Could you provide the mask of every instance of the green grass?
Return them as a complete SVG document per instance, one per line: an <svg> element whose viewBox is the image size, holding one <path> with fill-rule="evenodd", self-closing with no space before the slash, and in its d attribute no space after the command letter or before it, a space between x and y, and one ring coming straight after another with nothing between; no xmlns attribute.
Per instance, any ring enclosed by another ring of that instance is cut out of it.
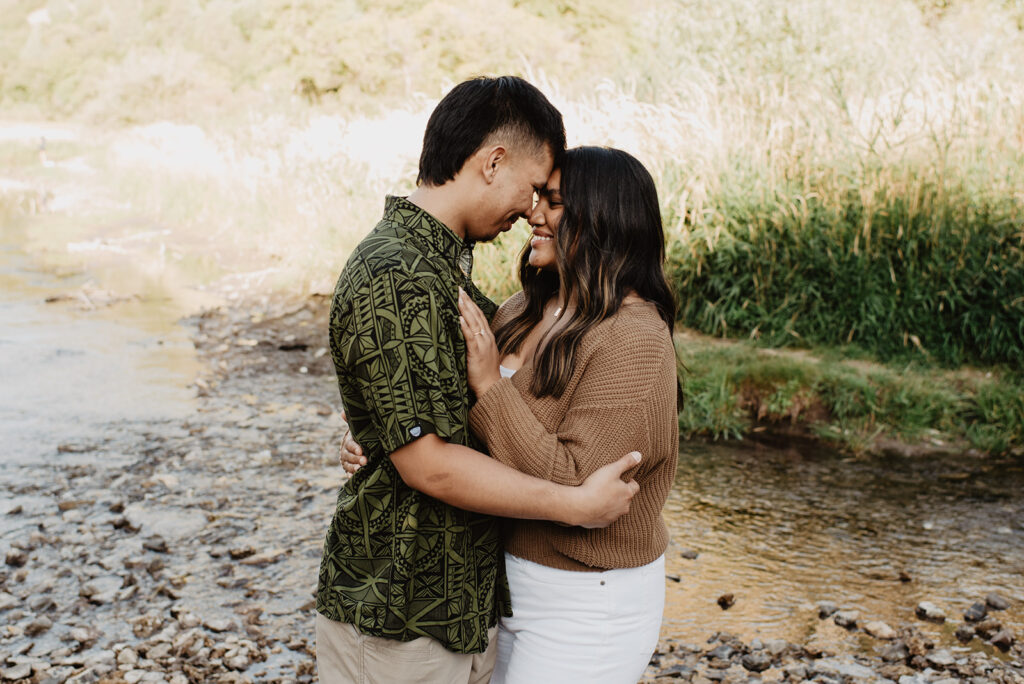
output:
<svg viewBox="0 0 1024 684"><path fill-rule="evenodd" d="M1010 373L986 376L973 372L828 361L811 356L769 353L749 343L724 344L690 339L676 345L686 369L680 371L686 402L679 421L683 436L707 436L715 439L734 438L749 433L756 425L794 425L852 453L871 451L879 437L902 441L968 445L986 453L1004 453L1024 445L1024 380Z"/></svg>

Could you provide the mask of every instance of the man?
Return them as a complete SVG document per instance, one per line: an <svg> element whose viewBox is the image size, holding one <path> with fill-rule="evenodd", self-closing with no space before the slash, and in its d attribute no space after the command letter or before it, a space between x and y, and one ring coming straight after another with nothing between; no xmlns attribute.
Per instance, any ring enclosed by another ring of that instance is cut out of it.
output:
<svg viewBox="0 0 1024 684"><path fill-rule="evenodd" d="M457 298L460 287L491 317L496 307L471 282L473 243L493 239L532 208L534 191L542 188L566 142L561 115L536 88L516 77L477 78L458 85L437 106L426 127L416 190L407 198L387 197L383 219L353 252L337 283L330 316L331 350L352 435L362 446L368 462L343 486L326 539L317 595L317 663L322 682L487 682L494 662L493 637L497 618L510 612L496 516L554 520L573 525L604 526L626 511L638 485L621 481L621 474L638 462L632 454L594 474L581 488L564 487L519 473L487 457L467 426L470 397L466 377L465 344L459 325Z"/></svg>

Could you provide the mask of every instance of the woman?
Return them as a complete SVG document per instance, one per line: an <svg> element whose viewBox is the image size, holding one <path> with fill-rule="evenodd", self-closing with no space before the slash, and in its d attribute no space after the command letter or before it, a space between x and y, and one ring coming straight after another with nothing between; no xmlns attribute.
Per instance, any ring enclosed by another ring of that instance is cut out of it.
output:
<svg viewBox="0 0 1024 684"><path fill-rule="evenodd" d="M665 245L656 190L649 173L635 158L619 150L586 147L569 150L561 166L552 173L531 215L532 237L522 256L519 275L524 289L501 306L491 325L467 297L460 295L463 333L467 342L469 382L478 399L470 414L472 429L487 442L492 457L529 474L572 486L581 483L590 473L628 451L641 451L644 459L632 476L640 486L629 513L605 529L590 530L537 521L509 520L504 547L514 616L500 621L497 665L491 681L497 684L579 681L633 684L640 678L657 643L664 600L664 553L668 536L660 512L672 483L678 450L676 363L671 337L676 308L663 271Z"/></svg>

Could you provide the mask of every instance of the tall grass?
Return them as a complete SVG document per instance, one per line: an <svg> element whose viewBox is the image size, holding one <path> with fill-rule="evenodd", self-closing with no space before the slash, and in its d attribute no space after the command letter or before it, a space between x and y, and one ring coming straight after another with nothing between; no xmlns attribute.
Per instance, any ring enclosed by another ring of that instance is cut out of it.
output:
<svg viewBox="0 0 1024 684"><path fill-rule="evenodd" d="M1019 0L861 0L648 0L638 3L474 0L456 7L438 3L217 0L183 3L88 0L72 3L14 0L0 17L0 104L9 112L76 118L115 134L90 159L105 182L96 189L172 228L181 248L215 252L227 271L244 268L275 272L276 288L328 288L346 252L379 217L384 193L409 191L425 116L447 86L473 73L520 72L542 87L565 114L571 144L606 144L630 150L647 164L658 182L683 322L708 333L753 338L770 345L853 344L883 358L914 356L940 363L1019 363L1024 354L1024 11ZM477 279L499 299L514 291L513 263L526 235L521 230L478 252Z"/></svg>

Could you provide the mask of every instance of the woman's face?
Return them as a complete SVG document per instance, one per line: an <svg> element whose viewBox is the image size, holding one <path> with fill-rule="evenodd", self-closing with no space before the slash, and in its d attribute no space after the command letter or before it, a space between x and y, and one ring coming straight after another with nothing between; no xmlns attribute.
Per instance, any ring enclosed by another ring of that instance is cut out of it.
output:
<svg viewBox="0 0 1024 684"><path fill-rule="evenodd" d="M530 245L529 264L534 267L549 270L557 269L556 248L556 236L563 210L560 192L560 170L556 168L549 176L543 190L539 193L538 200L529 217L529 222L532 227L532 234Z"/></svg>

